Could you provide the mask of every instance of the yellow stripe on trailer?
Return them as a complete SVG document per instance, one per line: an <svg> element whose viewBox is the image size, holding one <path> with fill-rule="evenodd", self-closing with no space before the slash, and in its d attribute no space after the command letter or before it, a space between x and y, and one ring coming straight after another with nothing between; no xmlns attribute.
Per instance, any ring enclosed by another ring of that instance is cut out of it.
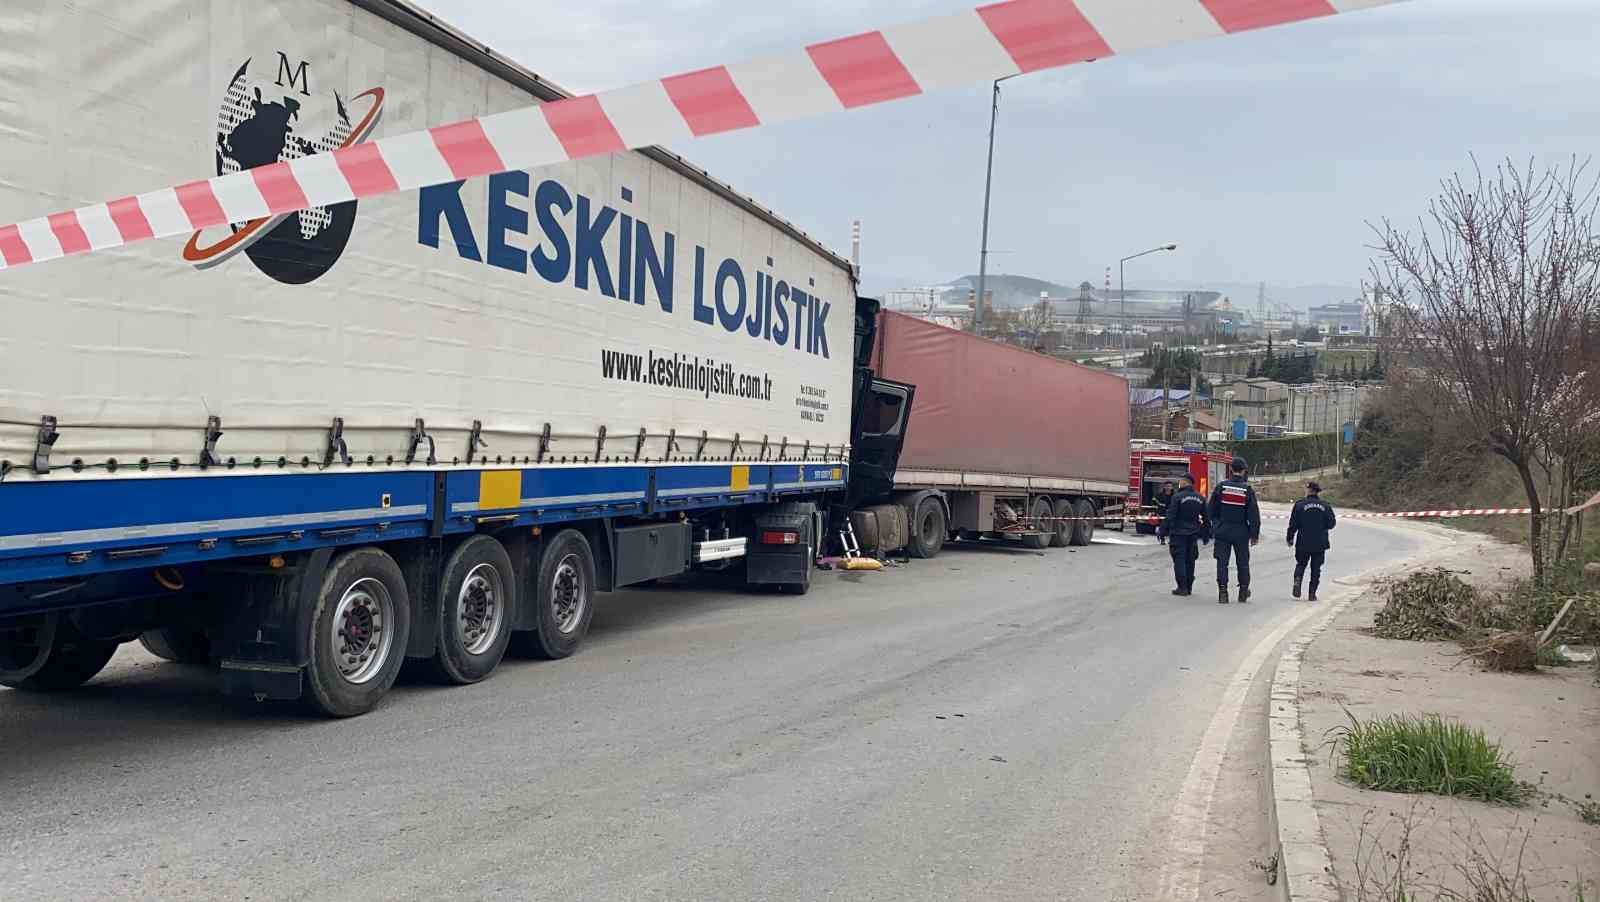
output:
<svg viewBox="0 0 1600 902"><path fill-rule="evenodd" d="M480 474L479 495L479 510L511 509L520 506L522 473L519 469L509 471L484 471Z"/></svg>

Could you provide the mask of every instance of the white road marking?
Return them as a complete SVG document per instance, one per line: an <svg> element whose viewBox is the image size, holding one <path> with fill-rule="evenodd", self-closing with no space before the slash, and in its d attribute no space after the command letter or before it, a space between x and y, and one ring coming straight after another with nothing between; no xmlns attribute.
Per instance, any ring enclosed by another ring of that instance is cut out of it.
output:
<svg viewBox="0 0 1600 902"><path fill-rule="evenodd" d="M1317 604L1302 604L1301 608L1254 646L1234 675L1202 739L1177 798L1170 829L1172 856L1167 860L1163 882L1163 899L1197 902L1212 800L1224 757L1256 673L1281 641L1314 615L1330 613L1332 598L1325 598ZM1412 556L1364 571L1347 582L1341 579L1332 581L1350 587L1340 594L1353 594L1381 573L1424 561L1434 544L1430 541L1423 550ZM1362 526L1418 535L1437 541L1440 537L1420 524L1404 521L1362 521Z"/></svg>
<svg viewBox="0 0 1600 902"><path fill-rule="evenodd" d="M1327 606L1306 604L1260 641L1250 652L1232 677L1222 700L1205 732L1176 801L1171 828L1173 854L1167 867L1168 873L1162 898L1187 902L1198 899L1209 814L1217 781L1224 756L1254 678L1268 657L1286 635L1315 614L1327 612Z"/></svg>

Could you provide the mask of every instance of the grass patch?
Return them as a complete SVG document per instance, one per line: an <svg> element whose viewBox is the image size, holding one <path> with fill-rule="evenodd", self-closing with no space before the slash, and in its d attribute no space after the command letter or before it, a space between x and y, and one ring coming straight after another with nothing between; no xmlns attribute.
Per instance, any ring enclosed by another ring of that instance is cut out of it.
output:
<svg viewBox="0 0 1600 902"><path fill-rule="evenodd" d="M1375 351L1368 349L1323 349L1318 351L1318 368L1319 372L1343 375L1346 367L1353 363L1358 371L1371 364Z"/></svg>
<svg viewBox="0 0 1600 902"><path fill-rule="evenodd" d="M1519 805L1530 795L1527 786L1516 779L1513 765L1497 743L1490 742L1482 731L1435 715L1396 715L1362 722L1350 714L1350 724L1334 729L1335 757L1342 757L1342 774L1364 788L1394 792L1427 793Z"/></svg>

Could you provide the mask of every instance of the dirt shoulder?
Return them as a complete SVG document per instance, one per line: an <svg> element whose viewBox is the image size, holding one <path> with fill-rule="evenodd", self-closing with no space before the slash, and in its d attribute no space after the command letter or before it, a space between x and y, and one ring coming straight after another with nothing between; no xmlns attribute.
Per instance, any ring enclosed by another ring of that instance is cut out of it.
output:
<svg viewBox="0 0 1600 902"><path fill-rule="evenodd" d="M1370 634L1374 614L1383 604L1375 587L1353 602L1304 653L1300 682L1300 717L1309 760L1313 796L1338 881L1347 900L1392 898L1362 887L1390 873L1393 853L1404 839L1409 848L1408 884L1430 900L1442 889L1466 894L1471 888L1463 872L1487 865L1508 874L1521 870L1534 899L1573 900L1578 880L1590 881L1588 899L1600 880L1600 825L1584 823L1574 806L1549 796L1555 794L1579 801L1600 799L1600 692L1593 667L1549 668L1529 675L1482 672L1451 643L1384 640ZM1409 795L1363 790L1338 777L1327 738L1353 715L1364 720L1391 714L1438 714L1481 729L1512 756L1519 779L1536 785L1544 796L1524 807L1509 807L1428 795ZM1448 568L1478 587L1492 589L1527 572L1526 555L1521 549L1478 535L1449 530L1453 542L1429 565ZM1437 526L1408 525L1398 528L1444 530Z"/></svg>

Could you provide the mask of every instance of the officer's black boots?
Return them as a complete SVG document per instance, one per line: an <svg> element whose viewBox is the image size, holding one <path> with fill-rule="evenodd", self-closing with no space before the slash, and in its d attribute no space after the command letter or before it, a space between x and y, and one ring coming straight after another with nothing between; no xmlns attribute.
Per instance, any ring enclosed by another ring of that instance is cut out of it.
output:
<svg viewBox="0 0 1600 902"><path fill-rule="evenodd" d="M1301 582L1297 580L1293 583L1292 592L1292 596L1297 599L1301 597L1302 591Z"/></svg>
<svg viewBox="0 0 1600 902"><path fill-rule="evenodd" d="M1242 604L1247 603L1251 595L1249 588L1245 587L1241 587L1238 596L1238 602Z"/></svg>
<svg viewBox="0 0 1600 902"><path fill-rule="evenodd" d="M1225 605L1230 603L1229 591L1227 587L1219 587L1219 594L1218 603Z"/></svg>

